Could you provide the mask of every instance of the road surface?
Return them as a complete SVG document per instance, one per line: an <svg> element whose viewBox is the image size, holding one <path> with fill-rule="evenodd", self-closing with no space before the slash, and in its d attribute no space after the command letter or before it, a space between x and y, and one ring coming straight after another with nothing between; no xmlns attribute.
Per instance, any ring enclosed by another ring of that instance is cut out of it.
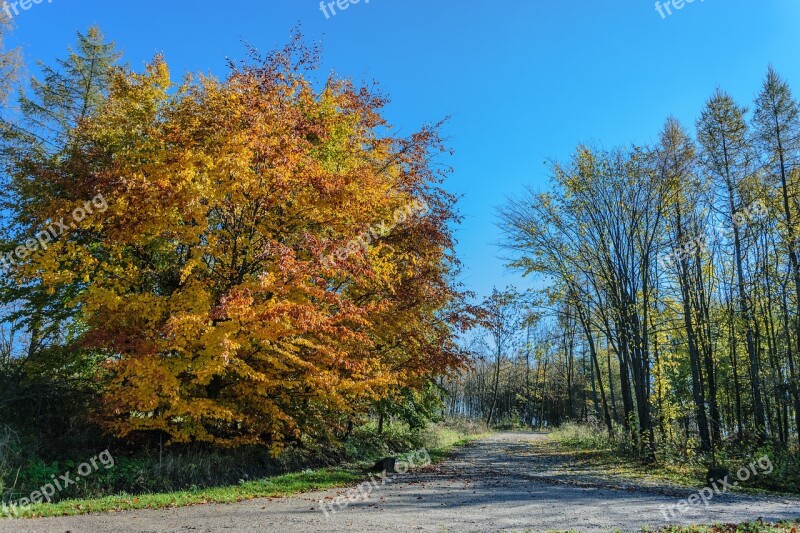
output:
<svg viewBox="0 0 800 533"><path fill-rule="evenodd" d="M692 492L666 487L617 484L570 476L568 466L533 452L535 441L546 437L538 433L497 433L460 449L444 462L402 474L396 474L382 484L376 479L364 502L360 496L338 507L332 499L347 494L346 489L324 491L271 500L257 500L225 505L213 504L165 510L144 510L73 517L0 521L0 532L30 533L169 532L252 532L303 533L326 532L371 533L379 531L429 532L566 531L641 531L642 526L656 527L671 524L702 524L742 522L759 518L776 521L800 518L800 500L780 497L758 498L724 494L712 498L707 507L701 503L667 522L662 511L686 499ZM319 503L320 499L328 500L324 513Z"/></svg>

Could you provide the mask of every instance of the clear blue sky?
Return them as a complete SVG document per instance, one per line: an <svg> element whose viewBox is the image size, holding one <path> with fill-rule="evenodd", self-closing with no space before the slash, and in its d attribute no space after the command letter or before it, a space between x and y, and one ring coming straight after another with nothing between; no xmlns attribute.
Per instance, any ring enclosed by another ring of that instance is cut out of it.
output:
<svg viewBox="0 0 800 533"><path fill-rule="evenodd" d="M326 20L317 0L243 0L232 2L201 0L46 0L15 17L16 29L10 44L21 45L29 62L62 56L77 32L97 23L125 51L127 61L137 69L155 54L163 51L174 72L209 71L223 76L226 57L241 58L244 40L265 51L287 42L291 29L299 24L309 40L323 42L325 71L332 69L355 80L378 81L392 99L387 116L405 134L448 115L453 117L446 130L456 154L450 161L456 170L446 187L464 196L460 206L466 219L458 232L459 254L466 266L462 281L481 295L506 284L529 285L505 270L497 246L496 209L527 184L544 189L548 177L545 159L566 157L579 142L600 142L608 146L624 143L646 143L654 139L665 118L671 114L692 126L703 104L718 85L749 106L770 61L800 94L800 2L796 0L697 0L663 20L651 0L372 0L354 5Z"/></svg>

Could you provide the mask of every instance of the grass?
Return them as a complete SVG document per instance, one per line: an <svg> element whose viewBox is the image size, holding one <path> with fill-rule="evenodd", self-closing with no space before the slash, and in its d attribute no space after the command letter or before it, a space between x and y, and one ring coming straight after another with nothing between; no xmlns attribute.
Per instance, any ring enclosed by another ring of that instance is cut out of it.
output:
<svg viewBox="0 0 800 533"><path fill-rule="evenodd" d="M550 439L537 445L539 454L566 457L571 472L608 479L660 485L669 484L676 487L695 489L702 484L705 468L700 464L659 461L655 464L645 464L631 458L620 452L618 445L603 432L577 425L569 425L556 429L549 435ZM758 521L739 524L718 524L711 526L671 526L647 532L673 533L800 533L800 521L777 523L769 523ZM787 491L777 491L739 485L735 490L739 492L754 494L785 494Z"/></svg>
<svg viewBox="0 0 800 533"><path fill-rule="evenodd" d="M798 522L773 524L762 522L749 522L741 524L729 524L709 526L691 526L685 527L677 526L673 526L657 530L657 533L800 533L800 525ZM574 530L568 531L551 531L547 533L578 533ZM533 533L531 529L525 533Z"/></svg>
<svg viewBox="0 0 800 533"><path fill-rule="evenodd" d="M281 497L313 490L320 490L343 486L360 481L364 477L361 471L333 468L286 474L255 481L246 482L233 486L155 494L107 496L103 498L71 500L50 504L34 504L21 509L17 517L24 518L62 516L69 516L97 512L105 512L140 509L159 509L211 503L230 503L258 498ZM5 518L12 515L4 508L0 512Z"/></svg>
<svg viewBox="0 0 800 533"><path fill-rule="evenodd" d="M679 527L677 526L669 527L658 530L659 533L796 533L800 532L800 522L767 523L758 521L760 522L750 522L742 524L720 524L712 526L699 526Z"/></svg>
<svg viewBox="0 0 800 533"><path fill-rule="evenodd" d="M556 429L549 435L549 439L537 444L537 452L543 455L555 456L565 458L571 473L619 480L661 485L665 483L684 488L697 488L703 475L702 469L689 464L665 463L658 463L654 465L646 465L621 454L616 446L604 434L586 434L581 428L567 427L562 429ZM698 480L694 485L691 480Z"/></svg>
<svg viewBox="0 0 800 533"><path fill-rule="evenodd" d="M34 504L19 509L16 515L7 508L0 507L0 518L33 518L77 515L98 512L108 512L143 509L161 509L213 503L232 503L259 498L277 498L315 490L322 490L352 485L367 479L365 472L370 463L362 463L290 473L251 481L243 481L236 485L158 493L131 495L125 494L93 498L67 500L55 503ZM428 450L432 462L442 461L453 449L467 444L483 435L465 435L448 428L440 428L429 437L434 446Z"/></svg>
<svg viewBox="0 0 800 533"><path fill-rule="evenodd" d="M621 452L617 443L611 440L605 432L581 425L569 424L554 430L549 436L549 440L541 444L541 453L548 455L566 456L573 472L583 471L587 475L595 475L622 481L630 481L661 485L668 484L678 488L696 489L702 486L707 467L697 461L673 461L659 460L653 464L646 464ZM734 490L741 493L755 495L796 494L791 488L774 486L760 487L740 484ZM731 462L732 465L748 463L744 459L739 463Z"/></svg>

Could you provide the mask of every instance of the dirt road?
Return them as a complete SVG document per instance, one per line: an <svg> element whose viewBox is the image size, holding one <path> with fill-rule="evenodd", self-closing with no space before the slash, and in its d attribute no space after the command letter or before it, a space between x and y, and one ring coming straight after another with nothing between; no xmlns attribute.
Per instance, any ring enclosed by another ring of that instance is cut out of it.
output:
<svg viewBox="0 0 800 533"><path fill-rule="evenodd" d="M667 525L659 506L673 506L692 492L652 486L618 486L612 489L605 482L566 475L564 467L531 452L533 441L546 437L537 434L499 433L461 449L445 462L402 475L398 474L384 484L375 486L368 500L351 502L346 508L329 507L327 516L320 508L319 500L343 495L345 490L334 490L269 501L257 500L228 505L207 505L167 510L149 510L100 515L30 520L0 521L0 532L36 533L157 532L251 532L306 533L336 531L354 533L392 531L469 532L578 530L582 531L640 531L641 527ZM723 494L712 499L707 508L701 503L670 522L675 524L738 522L760 518L775 521L800 518L800 500L780 498L755 498Z"/></svg>

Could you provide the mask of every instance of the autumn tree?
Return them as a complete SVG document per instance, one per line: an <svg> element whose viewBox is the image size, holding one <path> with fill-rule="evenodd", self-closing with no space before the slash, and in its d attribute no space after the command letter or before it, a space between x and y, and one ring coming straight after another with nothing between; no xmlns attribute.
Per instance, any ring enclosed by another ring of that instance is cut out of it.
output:
<svg viewBox="0 0 800 533"><path fill-rule="evenodd" d="M461 294L451 281L457 269L450 226L455 220L454 199L438 186L446 174L434 161L445 149L434 125L406 138L396 137L380 113L386 99L381 94L331 76L318 91L311 75L319 60L298 38L283 50L234 65L225 80L199 75L174 84L165 61L158 56L142 74L119 68L109 78L108 94L88 117L81 117L77 140L63 163L81 172L39 179L39 186L71 192L39 204L41 220L70 220L89 198L103 197L108 205L82 218L71 233L19 265L17 276L23 281L39 280L50 292L79 283L82 288L69 302L85 326L76 345L105 354L103 403L96 416L103 426L118 436L165 434L172 443L202 441L224 446L265 443L278 452L288 443L328 439L350 415L366 413L373 404L406 387L426 387L435 376L460 366L464 357L453 339L455 329L461 327Z"/></svg>
<svg viewBox="0 0 800 533"><path fill-rule="evenodd" d="M738 223L737 214L748 206L748 198L744 188L745 180L752 176L754 169L754 154L751 147L745 115L746 109L739 105L724 91L718 90L707 103L697 124L698 140L702 148L700 159L705 170L719 186L721 208L726 224L732 229L734 261L740 313L746 328L746 345L749 363L755 420L757 431L762 439L766 438L767 430L760 374L761 365L756 346L753 311L746 287L747 281L744 270L746 227Z"/></svg>
<svg viewBox="0 0 800 533"><path fill-rule="evenodd" d="M86 426L86 409L93 401L97 386L97 356L68 347L82 327L77 308L69 303L82 289L82 279L56 287L44 285L40 276L25 276L15 267L21 267L31 248L30 241L45 247L50 239L49 230L56 223L42 207L62 202L86 201L79 184L89 171L85 161L73 156L81 143L78 132L83 123L95 113L106 97L111 71L119 56L95 27L84 34L78 34L77 44L67 57L50 66L41 64L42 77L31 79L18 94L8 96L8 107L0 118L0 157L4 182L0 192L2 223L0 230L0 269L0 301L3 323L14 333L13 359L3 375L3 418L18 428L25 427L44 441L70 440L73 433ZM62 237L80 245L79 234L73 233Z"/></svg>
<svg viewBox="0 0 800 533"><path fill-rule="evenodd" d="M800 354L800 262L798 258L796 192L796 184L790 182L797 177L800 152L800 109L787 82L781 78L774 68L770 67L761 90L756 99L754 122L757 138L765 158L764 163L771 179L779 184L783 242L788 254L795 299L798 305L795 315L794 327L795 345L787 347L790 376L794 382L791 388L794 404L796 426L800 429L800 389L797 384L798 372L795 361L796 354Z"/></svg>

